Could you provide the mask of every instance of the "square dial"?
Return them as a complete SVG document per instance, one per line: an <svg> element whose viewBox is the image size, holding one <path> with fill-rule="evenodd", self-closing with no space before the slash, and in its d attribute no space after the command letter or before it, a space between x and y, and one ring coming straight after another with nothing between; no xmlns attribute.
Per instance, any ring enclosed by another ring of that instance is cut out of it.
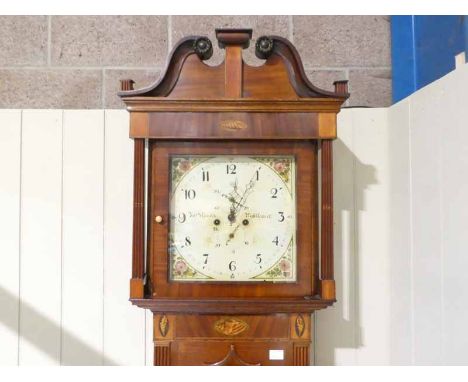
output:
<svg viewBox="0 0 468 382"><path fill-rule="evenodd" d="M169 254L170 262L169 277L173 281L236 282L296 282L296 166L294 156L280 155L261 156L231 155L204 156L199 155L170 157L170 201Z"/></svg>

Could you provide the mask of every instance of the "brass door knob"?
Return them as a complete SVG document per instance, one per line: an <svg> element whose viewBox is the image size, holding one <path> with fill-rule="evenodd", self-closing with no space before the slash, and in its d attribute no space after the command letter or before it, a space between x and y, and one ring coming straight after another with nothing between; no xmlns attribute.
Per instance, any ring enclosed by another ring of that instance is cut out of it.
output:
<svg viewBox="0 0 468 382"><path fill-rule="evenodd" d="M155 222L158 222L156 223L161 224L163 221L163 217L159 215L155 217Z"/></svg>

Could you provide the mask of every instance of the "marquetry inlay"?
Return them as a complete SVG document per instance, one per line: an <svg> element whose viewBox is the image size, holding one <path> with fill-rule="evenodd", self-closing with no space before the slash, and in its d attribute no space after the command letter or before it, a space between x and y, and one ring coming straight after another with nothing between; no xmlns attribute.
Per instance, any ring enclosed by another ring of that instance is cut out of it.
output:
<svg viewBox="0 0 468 382"><path fill-rule="evenodd" d="M247 330L249 326L246 322L240 319L233 317L226 317L218 320L214 323L214 329L219 333L228 336L235 336Z"/></svg>
<svg viewBox="0 0 468 382"><path fill-rule="evenodd" d="M166 315L162 315L159 321L159 328L160 334L164 337L166 336L169 329L169 321Z"/></svg>
<svg viewBox="0 0 468 382"><path fill-rule="evenodd" d="M303 335L305 328L305 323L303 318L302 315L299 314L296 318L295 325L296 336L300 337Z"/></svg>

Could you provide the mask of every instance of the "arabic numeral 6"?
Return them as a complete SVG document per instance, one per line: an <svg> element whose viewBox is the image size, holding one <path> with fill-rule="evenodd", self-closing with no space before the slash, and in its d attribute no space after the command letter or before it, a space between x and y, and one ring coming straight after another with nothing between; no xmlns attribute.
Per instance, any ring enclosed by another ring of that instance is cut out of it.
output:
<svg viewBox="0 0 468 382"><path fill-rule="evenodd" d="M236 261L232 261L228 264L230 265L228 266L230 271L235 271L237 269L236 265Z"/></svg>

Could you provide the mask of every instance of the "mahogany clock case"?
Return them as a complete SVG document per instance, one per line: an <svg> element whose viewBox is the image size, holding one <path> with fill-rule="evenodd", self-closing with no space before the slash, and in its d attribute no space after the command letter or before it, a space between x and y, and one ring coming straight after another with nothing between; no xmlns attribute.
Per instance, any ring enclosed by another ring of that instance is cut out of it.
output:
<svg viewBox="0 0 468 382"><path fill-rule="evenodd" d="M312 332L313 316L302 314L246 315L227 316L223 315L196 315L192 314L178 315L154 314L154 336L156 343L154 358L154 365L189 365L264 366L309 365L312 357L310 344L313 339ZM280 355L279 357L272 357L270 351Z"/></svg>
<svg viewBox="0 0 468 382"><path fill-rule="evenodd" d="M336 116L348 96L346 81L335 81L335 92L318 89L307 79L299 54L289 40L276 36L260 36L255 43L255 54L266 62L257 68L244 63L241 52L249 47L252 34L251 29L217 29L216 36L219 48L225 49L225 61L214 68L204 63L213 53L212 41L203 36L189 36L179 41L169 56L166 70L159 80L146 88L134 90L132 80L121 80L121 96L130 113L130 136L134 141L134 189L133 214L132 278L130 282L130 299L133 304L151 310L154 315L155 365L308 365L310 360L311 328L311 313L335 303L335 289L333 259L333 141L336 137ZM179 282L170 280L168 246L170 203L170 157L178 155L283 155L294 156L296 165L296 199L297 277L295 282ZM269 351L282 350L282 359L274 360ZM149 146L148 164L145 158L145 141ZM148 176L147 188L145 181L146 169Z"/></svg>

